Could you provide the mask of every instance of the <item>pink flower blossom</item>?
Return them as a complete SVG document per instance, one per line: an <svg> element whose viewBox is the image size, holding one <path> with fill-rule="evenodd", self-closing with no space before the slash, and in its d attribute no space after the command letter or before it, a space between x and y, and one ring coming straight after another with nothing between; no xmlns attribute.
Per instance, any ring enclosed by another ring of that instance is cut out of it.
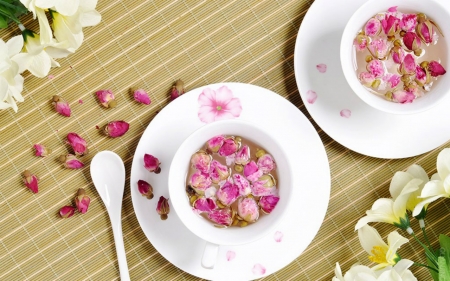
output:
<svg viewBox="0 0 450 281"><path fill-rule="evenodd" d="M401 81L401 77L397 74L388 73L383 76L383 80L392 88L395 88L400 82Z"/></svg>
<svg viewBox="0 0 450 281"><path fill-rule="evenodd" d="M430 72L431 76L436 77L442 75L443 75L447 72L446 71L442 65L439 62L435 61L430 61L429 64L428 69Z"/></svg>
<svg viewBox="0 0 450 281"><path fill-rule="evenodd" d="M87 154L88 150L87 148L87 144L85 140L77 134L75 133L70 133L67 135L67 139L69 146L70 144L73 150L74 150L75 154L80 156L81 155Z"/></svg>
<svg viewBox="0 0 450 281"><path fill-rule="evenodd" d="M308 90L306 94L306 99L309 104L314 104L317 98L317 93L315 91L309 90Z"/></svg>
<svg viewBox="0 0 450 281"><path fill-rule="evenodd" d="M397 11L397 7L399 6L393 6L387 9L389 10L386 10L390 13L396 13Z"/></svg>
<svg viewBox="0 0 450 281"><path fill-rule="evenodd" d="M69 103L63 100L60 96L56 95L54 96L53 97L53 104L55 108L56 111L60 114L64 116L69 117L71 116L71 111Z"/></svg>
<svg viewBox="0 0 450 281"><path fill-rule="evenodd" d="M119 137L124 135L129 129L129 123L128 123L124 121L112 121L107 124L104 129L106 134L107 135L113 138Z"/></svg>
<svg viewBox="0 0 450 281"><path fill-rule="evenodd" d="M157 204L156 210L157 212L160 216L161 220L165 220L169 217L167 216L170 212L170 207L168 201L170 199L163 197L165 196L160 196L160 197Z"/></svg>
<svg viewBox="0 0 450 281"><path fill-rule="evenodd" d="M112 108L116 106L117 104L116 100L115 102L115 97L112 91L110 90L100 90L96 92L96 94L100 102L104 107L108 108Z"/></svg>
<svg viewBox="0 0 450 281"><path fill-rule="evenodd" d="M368 49L373 56L378 59L382 59L386 57L388 53L389 49L389 45L387 41L385 39L379 38L380 39L376 39L370 42L368 46Z"/></svg>
<svg viewBox="0 0 450 281"><path fill-rule="evenodd" d="M154 156L149 154L145 154L144 157L144 167L150 172L154 172L155 174L159 174L161 171L160 164L161 164L158 158L154 157Z"/></svg>
<svg viewBox="0 0 450 281"><path fill-rule="evenodd" d="M257 179L263 175L263 171L260 170L257 164L253 161L251 161L251 162L244 166L244 175L248 180L252 181L252 182L257 180Z"/></svg>
<svg viewBox="0 0 450 281"><path fill-rule="evenodd" d="M231 261L235 258L236 254L234 251L227 251L226 256L227 261Z"/></svg>
<svg viewBox="0 0 450 281"><path fill-rule="evenodd" d="M417 23L417 15L415 14L403 14L402 18L400 22L400 28L405 31L408 32L412 32L415 30Z"/></svg>
<svg viewBox="0 0 450 281"><path fill-rule="evenodd" d="M255 222L259 217L259 208L254 198L240 198L238 202L238 215L246 221L249 222Z"/></svg>
<svg viewBox="0 0 450 281"><path fill-rule="evenodd" d="M153 189L151 185L147 182L143 180L139 180L137 184L138 185L138 189L142 196L149 198L147 199L151 199L154 197L153 193Z"/></svg>
<svg viewBox="0 0 450 281"><path fill-rule="evenodd" d="M396 17L392 15L389 15L389 16L381 21L381 23L384 33L388 36L394 36L399 30L399 19Z"/></svg>
<svg viewBox="0 0 450 281"><path fill-rule="evenodd" d="M405 52L402 47L393 47L391 50L392 57L394 62L398 64L401 64L403 61L405 56Z"/></svg>
<svg viewBox="0 0 450 281"><path fill-rule="evenodd" d="M85 190L82 188L81 187L78 191L77 195L75 198L76 207L81 214L85 214L88 210L88 208L90 204L90 197L85 194Z"/></svg>
<svg viewBox="0 0 450 281"><path fill-rule="evenodd" d="M43 157L47 156L50 152L44 145L40 144L36 144L32 147L34 147L36 151L35 154L35 155L39 157Z"/></svg>
<svg viewBox="0 0 450 281"><path fill-rule="evenodd" d="M379 34L381 30L381 23L378 19L374 18L371 18L366 24L364 29L365 35L370 36L374 36Z"/></svg>
<svg viewBox="0 0 450 281"><path fill-rule="evenodd" d="M266 272L266 268L260 264L255 264L253 268L252 269L253 274L256 275L264 275Z"/></svg>
<svg viewBox="0 0 450 281"><path fill-rule="evenodd" d="M219 225L230 226L232 222L232 214L230 208L227 208L223 209L215 209L208 213L208 218L212 221Z"/></svg>
<svg viewBox="0 0 450 281"><path fill-rule="evenodd" d="M412 103L416 97L414 94L408 91L400 90L393 92L393 100L399 103L405 104L408 103Z"/></svg>
<svg viewBox="0 0 450 281"><path fill-rule="evenodd" d="M64 155L60 157L60 161L63 162L65 167L69 169L79 169L84 167L84 165L81 161L77 159L75 155L69 154L65 155L64 157Z"/></svg>
<svg viewBox="0 0 450 281"><path fill-rule="evenodd" d="M260 198L259 205L260 205L262 210L267 214L271 213L276 206L280 198L278 196L270 195L268 196L264 196Z"/></svg>
<svg viewBox="0 0 450 281"><path fill-rule="evenodd" d="M74 208L76 207L70 206L65 206L61 208L59 213L62 218L68 218L74 215L76 209Z"/></svg>
<svg viewBox="0 0 450 281"><path fill-rule="evenodd" d="M233 184L233 182L231 181L226 181L216 193L216 196L219 201L224 205L229 206L236 201L240 194L239 193L239 189L237 185Z"/></svg>
<svg viewBox="0 0 450 281"><path fill-rule="evenodd" d="M140 103L147 105L148 105L152 102L151 101L148 94L145 90L141 89L138 89L134 91L133 95L135 100Z"/></svg>
<svg viewBox="0 0 450 281"><path fill-rule="evenodd" d="M359 76L359 79L364 86L369 87L371 86L375 79L375 77L372 73L368 72L361 72Z"/></svg>
<svg viewBox="0 0 450 281"><path fill-rule="evenodd" d="M378 78L383 76L385 71L383 63L379 60L375 60L377 59L370 61L367 65L367 70L375 76L375 78Z"/></svg>
<svg viewBox="0 0 450 281"><path fill-rule="evenodd" d="M233 138L227 138L229 139L225 139L223 144L220 148L218 152L220 156L228 156L233 154L237 151L238 147L237 143L236 142Z"/></svg>
<svg viewBox="0 0 450 281"><path fill-rule="evenodd" d="M368 41L368 37L364 35L359 35L355 38L354 43L355 46L357 51L362 51L367 47Z"/></svg>
<svg viewBox="0 0 450 281"><path fill-rule="evenodd" d="M280 242L282 241L283 236L284 236L282 232L278 231L276 231L274 235L274 238L275 242L279 243Z"/></svg>
<svg viewBox="0 0 450 281"><path fill-rule="evenodd" d="M232 92L227 86L223 86L215 91L209 88L205 88L199 96L198 101L200 107L198 112L198 116L202 122L208 123L220 120L228 119L232 119L240 116L242 109L241 103L239 99L234 97Z"/></svg>
<svg viewBox="0 0 450 281"><path fill-rule="evenodd" d="M405 46L406 46L408 50L414 51L420 48L421 46L421 41L417 34L413 32L406 32L406 33L403 38L403 42Z"/></svg>
<svg viewBox="0 0 450 281"><path fill-rule="evenodd" d="M403 63L400 65L400 69L399 69L402 74L412 75L415 73L416 67L416 63L414 58L411 54L407 54L404 59Z"/></svg>
<svg viewBox="0 0 450 281"><path fill-rule="evenodd" d="M171 95L171 100L173 100L177 98L183 94L185 93L184 82L180 79L176 81L172 88Z"/></svg>
<svg viewBox="0 0 450 281"><path fill-rule="evenodd" d="M211 151L212 152L218 152L222 145L223 145L225 138L223 135L219 135L214 137L209 140L208 139L207 145L207 149Z"/></svg>
<svg viewBox="0 0 450 281"><path fill-rule="evenodd" d="M263 196L276 195L277 191L273 177L270 175L265 175L261 177L258 180L253 182L251 186L252 194L255 196Z"/></svg>
<svg viewBox="0 0 450 281"><path fill-rule="evenodd" d="M227 166L223 165L219 162L217 160L213 160L211 163L210 168L210 176L213 183L218 183L228 178L230 174L229 172L229 168Z"/></svg>
<svg viewBox="0 0 450 281"><path fill-rule="evenodd" d="M350 118L351 116L351 111L348 109L344 109L340 111L340 116L344 118Z"/></svg>
<svg viewBox="0 0 450 281"><path fill-rule="evenodd" d="M427 80L427 75L425 70L419 65L417 65L416 68L416 74L415 79L420 83L423 85L426 84Z"/></svg>
<svg viewBox="0 0 450 281"><path fill-rule="evenodd" d="M191 158L191 164L195 169L200 171L204 173L208 173L210 169L210 166L212 158L209 154L202 150L195 152Z"/></svg>
<svg viewBox="0 0 450 281"><path fill-rule="evenodd" d="M210 212L215 209L217 208L217 206L214 200L210 198L207 198L201 197L194 202L193 206L194 210L198 211L199 213L204 212Z"/></svg>
<svg viewBox="0 0 450 281"><path fill-rule="evenodd" d="M317 70L321 73L325 73L327 70L327 65L322 63L317 65L316 66Z"/></svg>
<svg viewBox="0 0 450 281"><path fill-rule="evenodd" d="M192 175L190 179L190 183L193 189L195 189L197 193L202 194L204 194L205 190L209 188L211 185L212 181L208 174L197 171Z"/></svg>
<svg viewBox="0 0 450 281"><path fill-rule="evenodd" d="M275 169L276 165L274 160L271 155L267 154L264 154L264 155L259 158L258 157L257 164L259 169L265 174L267 174L274 169Z"/></svg>
<svg viewBox="0 0 450 281"><path fill-rule="evenodd" d="M249 181L243 176L235 173L232 177L233 177L234 184L238 187L239 191L239 194L242 196L246 196L252 192Z"/></svg>
<svg viewBox="0 0 450 281"><path fill-rule="evenodd" d="M30 189L33 193L38 193L38 177L27 170L25 170L23 174L23 181L26 187Z"/></svg>
<svg viewBox="0 0 450 281"><path fill-rule="evenodd" d="M433 41L434 37L434 33L435 33L433 25L429 20L425 20L425 21L418 23L418 25L416 27L416 33L425 44L431 44Z"/></svg>
<svg viewBox="0 0 450 281"><path fill-rule="evenodd" d="M245 165L249 163L250 159L250 147L249 149L248 145L243 145L241 149L236 153L235 162L236 164L241 165Z"/></svg>

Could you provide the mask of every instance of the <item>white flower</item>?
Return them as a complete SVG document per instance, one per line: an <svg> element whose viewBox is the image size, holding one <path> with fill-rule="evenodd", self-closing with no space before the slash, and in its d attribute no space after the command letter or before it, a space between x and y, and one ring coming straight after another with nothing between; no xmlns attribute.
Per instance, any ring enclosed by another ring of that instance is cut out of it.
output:
<svg viewBox="0 0 450 281"><path fill-rule="evenodd" d="M383 270L380 271L378 277L375 281L417 281L417 279L408 268L415 262L406 259L402 259L393 267L387 267ZM366 280L371 281L371 279Z"/></svg>
<svg viewBox="0 0 450 281"><path fill-rule="evenodd" d="M30 11L33 13L33 19L34 19L38 18L40 30L40 39L42 44L49 43L51 42L53 35L52 37L52 32L47 17L45 13L45 8L38 5L36 0L20 0L23 5Z"/></svg>
<svg viewBox="0 0 450 281"><path fill-rule="evenodd" d="M26 29L23 33L26 38L24 46L26 52L17 54L12 57L12 60L18 63L20 73L27 69L35 76L41 78L47 75L51 67L61 66L53 58L62 58L72 53L67 48L67 43L65 42L60 43L53 40L49 43L45 44L40 44L40 36Z"/></svg>
<svg viewBox="0 0 450 281"><path fill-rule="evenodd" d="M376 275L373 270L366 266L356 264L351 267L346 273L344 277L342 274L342 271L339 265L339 263L336 263L335 273L335 277L332 278L332 281L363 281L370 280L371 277L374 280L376 280Z"/></svg>
<svg viewBox="0 0 450 281"><path fill-rule="evenodd" d="M388 266L394 265L402 258L396 253L400 246L408 242L409 240L401 235L396 231L391 232L388 236L388 244L385 243L377 231L377 230L370 226L366 225L359 229L358 230L358 234L361 245L366 252L370 255L369 258L370 261L377 263L378 264L371 269L376 270L382 269Z"/></svg>
<svg viewBox="0 0 450 281"><path fill-rule="evenodd" d="M420 197L425 199L417 205L413 212L414 216L419 214L424 207L428 204L440 198L450 198L450 148L446 148L440 152L437 158L437 171L438 173L432 176L431 181L426 184L423 189Z"/></svg>
<svg viewBox="0 0 450 281"><path fill-rule="evenodd" d="M79 4L80 0L35 0L32 2L34 2L36 6L45 9L51 9L63 15L69 16L74 15L77 11Z"/></svg>

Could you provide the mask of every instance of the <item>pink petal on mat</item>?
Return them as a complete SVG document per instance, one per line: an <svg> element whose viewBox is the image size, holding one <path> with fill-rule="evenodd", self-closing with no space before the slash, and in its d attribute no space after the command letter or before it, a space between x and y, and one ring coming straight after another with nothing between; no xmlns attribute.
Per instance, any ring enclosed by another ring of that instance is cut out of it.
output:
<svg viewBox="0 0 450 281"><path fill-rule="evenodd" d="M283 237L284 236L282 232L278 231L276 231L274 235L274 240L277 242L281 242Z"/></svg>
<svg viewBox="0 0 450 281"><path fill-rule="evenodd" d="M257 275L261 275L265 274L266 270L266 268L260 264L255 264L252 270L253 274Z"/></svg>
<svg viewBox="0 0 450 281"><path fill-rule="evenodd" d="M48 79L50 79L50 80L54 78L56 76L52 75L48 75Z"/></svg>
<svg viewBox="0 0 450 281"><path fill-rule="evenodd" d="M325 73L327 70L327 65L325 64L318 64L316 67L320 73Z"/></svg>
<svg viewBox="0 0 450 281"><path fill-rule="evenodd" d="M226 256L227 261L231 261L235 258L236 254L234 251L227 251Z"/></svg>
<svg viewBox="0 0 450 281"><path fill-rule="evenodd" d="M340 116L346 118L350 118L351 116L351 111L347 109L343 109L342 111L341 109Z"/></svg>
<svg viewBox="0 0 450 281"><path fill-rule="evenodd" d="M314 104L317 98L317 93L315 91L309 90L308 90L306 94L306 98L308 103L313 104Z"/></svg>
<svg viewBox="0 0 450 281"><path fill-rule="evenodd" d="M80 103L78 104L83 104L83 100L80 99L78 102Z"/></svg>

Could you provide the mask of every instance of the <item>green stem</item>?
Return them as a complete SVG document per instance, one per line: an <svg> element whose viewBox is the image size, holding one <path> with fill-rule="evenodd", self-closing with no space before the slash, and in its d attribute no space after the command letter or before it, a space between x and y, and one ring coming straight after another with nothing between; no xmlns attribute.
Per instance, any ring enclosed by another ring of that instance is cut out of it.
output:
<svg viewBox="0 0 450 281"><path fill-rule="evenodd" d="M418 239L414 233L411 234L420 245L424 248L425 252L425 253L427 257L433 264L436 268L438 268L438 264L437 259L434 253L430 251L430 249Z"/></svg>
<svg viewBox="0 0 450 281"><path fill-rule="evenodd" d="M436 272L436 273L440 273L439 272L438 270L427 265L415 262L414 261L414 265L419 266L425 267L429 269L430 270L432 270Z"/></svg>
<svg viewBox="0 0 450 281"><path fill-rule="evenodd" d="M431 249L431 246L428 238L426 232L425 227L420 229L422 229L422 231L423 235L427 244L429 249Z"/></svg>

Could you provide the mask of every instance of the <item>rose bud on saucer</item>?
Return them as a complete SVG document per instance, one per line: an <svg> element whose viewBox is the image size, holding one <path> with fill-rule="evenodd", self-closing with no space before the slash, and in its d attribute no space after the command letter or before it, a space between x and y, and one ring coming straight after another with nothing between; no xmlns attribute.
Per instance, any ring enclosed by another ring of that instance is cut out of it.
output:
<svg viewBox="0 0 450 281"><path fill-rule="evenodd" d="M447 72L446 71L442 65L439 62L435 61L430 61L428 64L428 69L432 77L436 77L442 75L443 75Z"/></svg>
<svg viewBox="0 0 450 281"><path fill-rule="evenodd" d="M264 154L264 155L258 158L257 163L258 168L265 174L267 174L271 172L276 167L275 162L271 155L267 154Z"/></svg>
<svg viewBox="0 0 450 281"><path fill-rule="evenodd" d="M90 197L89 197L85 194L85 190L83 188L79 188L81 189L78 189L77 195L75 198L76 207L80 213L85 214L88 210L88 209L90 202Z"/></svg>
<svg viewBox="0 0 450 281"><path fill-rule="evenodd" d="M36 150L35 155L39 157L43 157L48 156L51 152L51 150L46 148L44 145L40 144L36 144L33 146L35 150Z"/></svg>
<svg viewBox="0 0 450 281"><path fill-rule="evenodd" d="M81 156L88 153L87 144L85 140L77 134L75 133L70 133L67 135L67 139L68 143L73 149L76 155Z"/></svg>
<svg viewBox="0 0 450 281"><path fill-rule="evenodd" d="M229 169L227 166L223 165L219 162L215 160L214 159L211 163L210 168L210 175L212 182L217 184L218 183L228 178L230 174Z"/></svg>
<svg viewBox="0 0 450 281"><path fill-rule="evenodd" d="M224 136L220 135L214 137L209 140L208 141L206 145L207 145L207 150L208 150L212 152L218 152L219 150L222 146L224 142L225 138Z"/></svg>
<svg viewBox="0 0 450 281"><path fill-rule="evenodd" d="M239 165L245 165L249 163L250 161L250 147L249 149L248 145L243 145L241 149L236 153L235 159L235 163Z"/></svg>
<svg viewBox="0 0 450 281"><path fill-rule="evenodd" d="M122 136L129 130L129 125L127 122L123 121L112 121L107 124L104 129L105 133L110 137L114 138Z"/></svg>
<svg viewBox="0 0 450 281"><path fill-rule="evenodd" d="M116 103L115 97L112 91L110 90L100 90L96 92L96 94L100 102L104 107L109 108L113 108L117 106L117 101Z"/></svg>
<svg viewBox="0 0 450 281"><path fill-rule="evenodd" d="M276 206L280 198L278 196L270 195L268 196L264 196L260 198L259 203L260 206L263 212L267 214L270 214Z"/></svg>
<svg viewBox="0 0 450 281"><path fill-rule="evenodd" d="M217 198L223 205L228 206L229 206L236 201L240 194L239 195L239 190L238 186L234 184L230 181L226 181L220 188L216 193Z"/></svg>
<svg viewBox="0 0 450 281"><path fill-rule="evenodd" d="M65 206L60 209L59 213L62 218L68 218L74 215L76 208L72 206Z"/></svg>
<svg viewBox="0 0 450 281"><path fill-rule="evenodd" d="M249 181L243 176L239 174L233 174L233 178L234 184L238 187L239 191L239 194L242 196L246 196L250 194L251 193L251 189Z"/></svg>
<svg viewBox="0 0 450 281"><path fill-rule="evenodd" d="M404 75L411 75L415 74L416 66L415 60L413 56L411 54L407 54L404 59L403 63L400 66L400 73L402 73Z"/></svg>
<svg viewBox="0 0 450 281"><path fill-rule="evenodd" d="M238 145L234 138L228 138L226 139L225 139L223 144L220 148L218 152L220 156L229 156L237 152L238 148Z"/></svg>
<svg viewBox="0 0 450 281"><path fill-rule="evenodd" d="M181 95L185 93L184 82L180 79L176 81L174 86L172 87L171 94L171 100L173 100L177 98Z"/></svg>
<svg viewBox="0 0 450 281"><path fill-rule="evenodd" d="M136 101L143 104L148 105L152 102L151 101L150 98L148 94L144 89L132 88L130 90L131 94L132 93L135 100Z"/></svg>
<svg viewBox="0 0 450 281"><path fill-rule="evenodd" d="M257 179L263 175L263 173L259 168L257 164L253 161L252 161L245 165L244 168L244 175L248 180L253 182L254 181L259 180Z"/></svg>
<svg viewBox="0 0 450 281"><path fill-rule="evenodd" d="M240 198L238 202L238 215L244 220L248 222L255 222L259 217L259 208L257 202L252 198Z"/></svg>
<svg viewBox="0 0 450 281"><path fill-rule="evenodd" d="M77 156L70 154L66 154L68 155L61 155L59 158L60 162L64 163L64 166L69 169L79 169L84 167L84 164L75 157Z"/></svg>
<svg viewBox="0 0 450 281"><path fill-rule="evenodd" d="M212 181L208 173L202 173L201 171L197 171L191 176L190 180L190 184L191 186L198 194L202 195L206 192L204 191L211 186Z"/></svg>
<svg viewBox="0 0 450 281"><path fill-rule="evenodd" d="M157 204L156 212L160 215L161 220L166 220L170 211L170 208L168 203L168 199L167 199L163 196L161 196Z"/></svg>
<svg viewBox="0 0 450 281"><path fill-rule="evenodd" d="M217 206L214 200L210 198L206 198L202 197L200 198L199 198L193 203L193 207L195 211L199 213L206 212L208 213L217 208Z"/></svg>
<svg viewBox="0 0 450 281"><path fill-rule="evenodd" d="M144 167L150 172L154 172L155 174L159 174L161 171L160 164L161 164L158 159L152 155L148 154L145 154L144 157Z"/></svg>
<svg viewBox="0 0 450 281"><path fill-rule="evenodd" d="M30 172L29 170L25 170L23 173L23 180L25 185L34 193L38 193L38 177Z"/></svg>
<svg viewBox="0 0 450 281"><path fill-rule="evenodd" d="M53 105L55 106L55 110L60 114L67 117L70 117L71 113L71 110L69 104L60 97L61 96L56 95L54 96L53 97Z"/></svg>
<svg viewBox="0 0 450 281"><path fill-rule="evenodd" d="M208 213L208 218L215 223L222 226L230 226L232 222L232 213L230 208L227 208L223 209L215 209Z"/></svg>
<svg viewBox="0 0 450 281"><path fill-rule="evenodd" d="M137 184L138 185L138 189L141 194L149 199L151 199L154 197L153 193L153 189L151 185L147 182L143 180L139 180Z"/></svg>
<svg viewBox="0 0 450 281"><path fill-rule="evenodd" d="M191 158L191 164L195 169L200 171L204 173L208 173L210 169L210 166L212 158L211 155L210 155L203 150L198 150Z"/></svg>

